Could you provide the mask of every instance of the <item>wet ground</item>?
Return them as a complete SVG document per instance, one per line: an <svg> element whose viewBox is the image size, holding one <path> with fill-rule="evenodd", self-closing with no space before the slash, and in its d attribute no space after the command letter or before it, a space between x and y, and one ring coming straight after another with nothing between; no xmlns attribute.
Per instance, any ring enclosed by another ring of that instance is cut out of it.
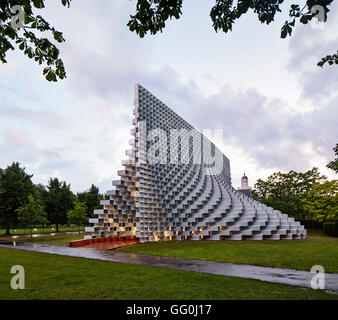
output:
<svg viewBox="0 0 338 320"><path fill-rule="evenodd" d="M197 260L184 259L128 253L120 252L113 250L95 250L88 248L75 248L27 243L14 243L10 241L0 241L0 247L13 248L22 250L77 257L123 263L138 264L171 269L204 273L253 279L276 283L292 285L302 287L311 287L311 280L315 274L309 272L287 269L273 268L225 263ZM338 292L338 274L333 274L325 273L325 290Z"/></svg>

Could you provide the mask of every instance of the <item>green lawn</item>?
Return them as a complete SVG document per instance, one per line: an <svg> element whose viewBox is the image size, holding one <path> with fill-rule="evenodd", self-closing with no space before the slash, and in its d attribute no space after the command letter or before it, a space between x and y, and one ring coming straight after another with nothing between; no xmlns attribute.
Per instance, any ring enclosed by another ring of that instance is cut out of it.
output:
<svg viewBox="0 0 338 320"><path fill-rule="evenodd" d="M313 265L318 264L323 266L326 272L338 273L338 238L329 237L324 235L321 231L315 230L310 230L308 239L304 240L262 241L207 241L155 242L140 244L119 249L120 251L185 258L256 265L296 269L309 271ZM20 241L63 246L68 246L70 241L83 239L84 234L75 234L73 235L61 235L42 237L16 239L16 241Z"/></svg>
<svg viewBox="0 0 338 320"><path fill-rule="evenodd" d="M261 241L183 241L161 242L151 242L118 249L119 251L181 258L194 259L255 265L271 267L278 267L310 271L312 265L322 265L326 272L334 273L338 273L338 239L324 235L321 230L310 230L308 239L301 240Z"/></svg>
<svg viewBox="0 0 338 320"><path fill-rule="evenodd" d="M32 231L33 234L51 233L56 232L56 227L54 226L50 226L52 227L48 227L42 228L43 227L34 228ZM17 229L12 229L10 230L11 236L20 235L30 234L30 229L19 228ZM63 226L59 226L59 232L74 232L78 231L78 227L76 226L69 226L71 227ZM0 237L5 235L6 230L4 229L0 229ZM79 228L83 231L84 227Z"/></svg>
<svg viewBox="0 0 338 320"><path fill-rule="evenodd" d="M55 236L45 236L29 238L20 238L14 240L17 242L29 242L33 243L44 244L60 246L69 246L69 242L71 241L84 239L84 233L80 234L76 234L60 235L56 234Z"/></svg>
<svg viewBox="0 0 338 320"><path fill-rule="evenodd" d="M338 299L338 295L331 294L311 289L303 289L291 286L268 283L259 281L173 270L144 266L108 262L23 251L15 249L0 248L0 299L133 299L203 299L207 300L214 299ZM9 271L13 265L22 265L25 269L26 290L14 290L10 288L10 280L13 275Z"/></svg>

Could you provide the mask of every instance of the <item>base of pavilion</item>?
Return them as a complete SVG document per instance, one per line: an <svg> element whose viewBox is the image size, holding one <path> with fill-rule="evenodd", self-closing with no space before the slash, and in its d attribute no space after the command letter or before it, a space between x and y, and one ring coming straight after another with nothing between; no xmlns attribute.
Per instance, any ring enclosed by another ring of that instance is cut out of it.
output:
<svg viewBox="0 0 338 320"><path fill-rule="evenodd" d="M106 236L108 237L103 237L97 238L87 239L71 241L69 244L70 247L77 248L89 248L101 250L105 250L114 249L135 244L140 243L140 239L135 236L118 236L110 237Z"/></svg>

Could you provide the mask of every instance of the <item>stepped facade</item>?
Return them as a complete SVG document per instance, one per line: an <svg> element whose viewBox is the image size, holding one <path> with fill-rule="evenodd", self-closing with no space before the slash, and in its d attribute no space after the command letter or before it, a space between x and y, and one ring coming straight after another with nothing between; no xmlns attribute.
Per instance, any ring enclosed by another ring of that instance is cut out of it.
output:
<svg viewBox="0 0 338 320"><path fill-rule="evenodd" d="M136 237L142 242L164 240L261 240L299 239L306 238L306 231L302 225L286 215L263 204L234 189L231 185L230 164L229 160L215 145L167 106L140 85L135 85L135 91L133 127L131 131L132 138L129 142L131 149L126 151L128 159L122 162L124 169L117 172L121 179L113 182L114 189L107 192L109 199L100 201L103 208L95 211L96 218L88 220L93 225L86 228L86 232L92 232L91 238L110 236L129 236Z"/></svg>

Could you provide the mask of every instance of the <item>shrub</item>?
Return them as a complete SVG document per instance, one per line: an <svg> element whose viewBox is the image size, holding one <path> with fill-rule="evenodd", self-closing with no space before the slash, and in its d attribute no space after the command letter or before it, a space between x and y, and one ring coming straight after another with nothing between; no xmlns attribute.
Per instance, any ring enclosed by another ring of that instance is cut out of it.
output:
<svg viewBox="0 0 338 320"><path fill-rule="evenodd" d="M327 235L335 237L338 237L338 221L334 222L327 222L323 223L323 232Z"/></svg>

